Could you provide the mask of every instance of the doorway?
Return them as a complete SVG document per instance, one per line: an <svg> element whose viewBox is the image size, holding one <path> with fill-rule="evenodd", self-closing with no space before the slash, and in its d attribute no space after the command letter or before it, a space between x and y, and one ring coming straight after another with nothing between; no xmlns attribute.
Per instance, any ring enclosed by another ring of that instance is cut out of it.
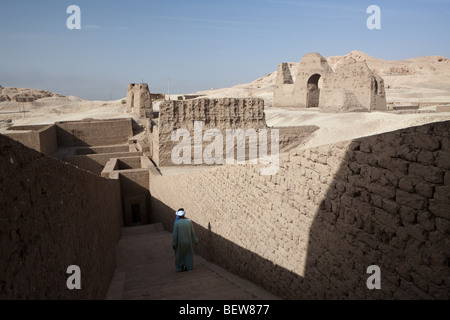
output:
<svg viewBox="0 0 450 320"><path fill-rule="evenodd" d="M308 79L307 86L307 96L306 107L309 108L319 108L320 88L319 80L321 79L321 75L319 74L314 74Z"/></svg>
<svg viewBox="0 0 450 320"><path fill-rule="evenodd" d="M135 225L140 224L141 222L140 215L141 217L141 211L140 209L141 207L139 203L135 204L132 204L131 207L131 212L132 224Z"/></svg>

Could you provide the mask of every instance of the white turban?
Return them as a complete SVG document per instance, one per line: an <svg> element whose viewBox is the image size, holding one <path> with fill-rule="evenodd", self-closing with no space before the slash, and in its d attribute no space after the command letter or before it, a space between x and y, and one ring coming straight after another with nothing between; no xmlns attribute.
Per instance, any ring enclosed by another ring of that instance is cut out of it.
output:
<svg viewBox="0 0 450 320"><path fill-rule="evenodd" d="M185 211L179 210L181 211L177 211L176 214L177 216L181 217L185 215Z"/></svg>

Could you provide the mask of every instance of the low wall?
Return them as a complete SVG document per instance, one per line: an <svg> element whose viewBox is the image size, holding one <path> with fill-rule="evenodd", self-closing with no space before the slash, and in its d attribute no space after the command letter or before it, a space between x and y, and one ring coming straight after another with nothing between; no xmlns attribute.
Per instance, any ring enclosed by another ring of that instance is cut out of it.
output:
<svg viewBox="0 0 450 320"><path fill-rule="evenodd" d="M225 136L225 129L241 129L245 130L251 128L257 130L266 128L263 99L255 98L240 99L230 98L223 99L204 99L181 101L166 101L160 104L159 111L159 118L157 132L158 136L154 136L157 140L158 147L154 148L153 159L158 166L173 166L174 164L171 157L172 151L179 142L172 142L172 135L175 129L183 129L189 132L192 145L194 145L195 133L200 133L201 139L207 129L217 129ZM194 124L197 121L202 123L202 127L198 131ZM204 147L212 142L201 142ZM191 150L192 158L195 152ZM156 150L159 155L154 155Z"/></svg>
<svg viewBox="0 0 450 320"><path fill-rule="evenodd" d="M193 221L200 241L197 250L200 255L286 299L446 299L450 297L449 266L450 222L450 120L335 144L308 149L282 156L278 174L270 176L260 175L260 166L226 166L206 169L184 174L161 176L151 170L150 189L152 197L152 222L162 222L166 230L172 230L176 209L183 207ZM369 290L365 284L368 278L367 267L377 265L381 270L381 290Z"/></svg>
<svg viewBox="0 0 450 320"><path fill-rule="evenodd" d="M115 269L115 246L120 236L120 228L122 224L122 210L119 180L111 180L102 178L29 149L21 144L0 134L0 299L104 299ZM81 269L81 290L69 290L65 284L69 276L66 272L69 265L78 265Z"/></svg>
<svg viewBox="0 0 450 320"><path fill-rule="evenodd" d="M279 146L280 152L285 152L297 147L304 141L312 135L312 133L320 128L316 126L300 126L298 127L272 127L271 130L275 129L279 130Z"/></svg>
<svg viewBox="0 0 450 320"><path fill-rule="evenodd" d="M89 171L97 175L100 175L106 164L111 158L129 157L136 156L142 156L142 152L118 152L116 153L95 154L81 155L73 155L65 157L64 161L65 161L85 170Z"/></svg>
<svg viewBox="0 0 450 320"><path fill-rule="evenodd" d="M37 151L47 154L53 153L57 148L57 144L56 129L54 125L33 125L29 126L17 126L9 128L4 134L15 140L20 142L26 146Z"/></svg>
<svg viewBox="0 0 450 320"><path fill-rule="evenodd" d="M185 142L190 145L190 163L183 161L182 165L199 165L212 164L203 157L208 147L215 150L207 155L215 156L216 147L215 142L224 157L218 157L222 162L226 162L227 149L234 149L234 158L237 159L237 148L244 148L246 153L246 160L251 159L250 154L259 154L262 145L267 145L267 151L271 153L271 129L279 130L279 148L285 150L297 146L307 137L319 127L312 126L286 128L270 128L266 126L264 110L264 100L256 98L239 99L231 98L221 99L203 99L184 101L166 101L161 104L158 125L154 126L150 138L153 144L152 160L160 167L179 165L172 160L172 151L177 150L180 145ZM246 134L245 146L234 135L233 145L228 146L229 129L241 130ZM200 153L203 158L199 162L194 159L197 148L201 145ZM206 139L206 132L211 129L218 133L219 139L215 135ZM267 140L261 140L259 136L260 130L267 130ZM181 129L179 134L178 141L172 141L172 137L176 129ZM250 136L255 139L253 145L248 142ZM184 154L184 150L179 152L180 158ZM187 139L183 131L189 134ZM221 164L216 160L213 164Z"/></svg>
<svg viewBox="0 0 450 320"><path fill-rule="evenodd" d="M49 155L56 151L58 146L57 145L56 127L55 125L51 125L38 131L40 147L39 151L45 154Z"/></svg>
<svg viewBox="0 0 450 320"><path fill-rule="evenodd" d="M77 148L75 154L78 155L101 154L103 154L110 153L108 154L115 153L127 152L132 151L129 145L116 145L114 146L93 147L79 148Z"/></svg>
<svg viewBox="0 0 450 320"><path fill-rule="evenodd" d="M58 147L80 147L103 146L127 143L129 138L133 135L131 118L125 119L101 120L89 120L69 122L60 122L56 123L57 131Z"/></svg>
<svg viewBox="0 0 450 320"><path fill-rule="evenodd" d="M120 182L121 196L122 198L124 222L125 226L132 226L136 224L147 224L150 220L150 204L149 181L149 170L156 170L153 168L153 164L147 157L144 156L140 157L135 157L113 158L109 160L101 174L104 177L114 179L118 179ZM138 211L134 212L133 207L136 205L140 206ZM133 214L134 213L135 217L133 220ZM138 215L140 219L136 219Z"/></svg>

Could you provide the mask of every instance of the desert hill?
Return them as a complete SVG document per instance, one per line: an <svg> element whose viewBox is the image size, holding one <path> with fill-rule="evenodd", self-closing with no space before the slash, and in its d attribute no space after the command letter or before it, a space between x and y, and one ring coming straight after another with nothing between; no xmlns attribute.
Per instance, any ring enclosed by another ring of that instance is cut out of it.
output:
<svg viewBox="0 0 450 320"><path fill-rule="evenodd" d="M48 91L36 89L18 88L8 87L4 87L0 86L0 102L4 102L17 101L18 98L26 98L30 101L34 101L40 99L52 97L65 97L62 95L53 93Z"/></svg>

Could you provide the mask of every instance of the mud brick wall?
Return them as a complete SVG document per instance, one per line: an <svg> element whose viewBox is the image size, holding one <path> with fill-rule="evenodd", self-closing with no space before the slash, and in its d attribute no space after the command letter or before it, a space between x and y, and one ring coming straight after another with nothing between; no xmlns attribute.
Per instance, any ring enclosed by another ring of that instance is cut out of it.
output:
<svg viewBox="0 0 450 320"><path fill-rule="evenodd" d="M108 161L112 158L118 158L126 156L142 156L142 152L119 152L115 153L96 154L80 155L76 155L68 156L63 160L85 170L89 171L97 175L101 175L101 173Z"/></svg>
<svg viewBox="0 0 450 320"><path fill-rule="evenodd" d="M0 299L104 299L115 268L115 246L119 238L122 219L122 211L119 180L111 180L102 178L30 149L6 136L0 135ZM81 269L81 290L69 290L65 284L69 276L66 271L70 265L78 265Z"/></svg>
<svg viewBox="0 0 450 320"><path fill-rule="evenodd" d="M175 165L171 158L172 149L182 141L176 142L170 140L175 129L186 129L191 135L191 164L194 164L194 144L195 132L194 122L201 121L202 125L201 139L207 129L218 129L222 135L224 144L223 155L227 155L226 136L228 129L242 129L246 134L248 129L254 129L254 132L259 133L261 129L267 129L267 141L260 141L259 137L256 145L249 145L248 135L245 139L246 160L250 159L250 153L258 153L261 143L267 144L267 151L271 153L271 130L276 128L279 132L279 150L284 151L298 145L319 127L313 126L274 128L267 127L265 120L264 107L264 100L256 98L239 99L233 98L225 98L221 99L203 99L183 101L166 101L160 105L160 115L158 125L154 127L151 137L153 144L153 151L152 158L159 167ZM210 141L202 141L202 151L211 144L214 139ZM238 144L234 148L235 159L237 159ZM202 161L203 166L206 161Z"/></svg>
<svg viewBox="0 0 450 320"><path fill-rule="evenodd" d="M127 143L129 138L133 135L131 119L116 119L118 120L81 121L75 122L62 122L56 123L57 131L58 147L78 147L103 146Z"/></svg>
<svg viewBox="0 0 450 320"><path fill-rule="evenodd" d="M237 98L224 98L222 99L204 99L180 101L164 101L160 106L158 127L157 132L158 136L154 136L157 147L153 149L159 153L155 158L159 166L173 166L171 155L172 150L180 142L171 142L172 133L176 129L184 129L189 131L191 135L191 142L194 143L194 121L202 121L202 138L205 131L209 129L219 129L225 138L227 129L241 129L245 130L251 128L256 130L267 128L265 120L264 109L264 100L257 98L235 99ZM212 142L203 142L204 148ZM225 156L225 147L223 153Z"/></svg>
<svg viewBox="0 0 450 320"><path fill-rule="evenodd" d="M200 241L196 251L206 258L286 299L450 299L450 120L340 143L292 152L281 157L278 174L271 176L261 176L259 166L227 166L198 170L188 173L164 176L151 171L150 180L153 222L162 222L166 230L172 230L176 209L184 207L193 221ZM377 265L381 270L381 290L369 290L365 284L368 278L367 267Z"/></svg>
<svg viewBox="0 0 450 320"><path fill-rule="evenodd" d="M38 151L39 151L45 154L51 154L57 150L57 144L56 127L55 125L51 125L38 131L40 147Z"/></svg>
<svg viewBox="0 0 450 320"><path fill-rule="evenodd" d="M56 129L55 125L35 125L33 126L19 126L13 127L6 131L5 134L15 140L20 142L26 146L35 150L46 154L50 154L57 150L57 144Z"/></svg>

